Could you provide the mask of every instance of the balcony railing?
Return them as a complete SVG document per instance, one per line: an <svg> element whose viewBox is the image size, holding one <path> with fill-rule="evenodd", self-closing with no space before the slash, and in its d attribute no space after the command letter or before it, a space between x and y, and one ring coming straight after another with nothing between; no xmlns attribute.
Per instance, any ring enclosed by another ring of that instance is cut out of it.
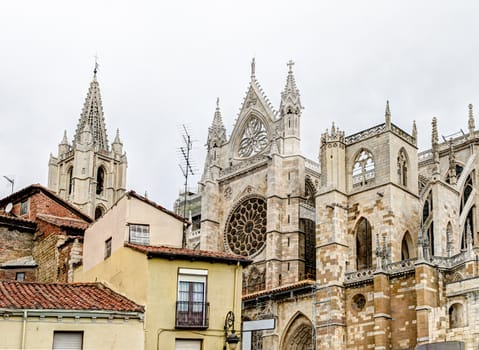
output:
<svg viewBox="0 0 479 350"><path fill-rule="evenodd" d="M177 301L176 306L176 328L199 328L203 329L208 328L209 324L209 303L202 302L184 301Z"/></svg>

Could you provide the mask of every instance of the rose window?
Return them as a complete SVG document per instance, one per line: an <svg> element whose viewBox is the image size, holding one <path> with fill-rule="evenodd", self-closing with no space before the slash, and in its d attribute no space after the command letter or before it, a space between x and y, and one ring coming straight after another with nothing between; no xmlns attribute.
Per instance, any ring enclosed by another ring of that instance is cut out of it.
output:
<svg viewBox="0 0 479 350"><path fill-rule="evenodd" d="M266 146L268 142L266 129L264 125L257 117L252 117L247 123L240 141L238 153L241 157L248 157L256 154L263 150Z"/></svg>
<svg viewBox="0 0 479 350"><path fill-rule="evenodd" d="M252 256L259 252L264 246L266 234L266 202L260 198L248 198L235 208L230 216L226 228L225 239L231 251L236 254L246 256Z"/></svg>

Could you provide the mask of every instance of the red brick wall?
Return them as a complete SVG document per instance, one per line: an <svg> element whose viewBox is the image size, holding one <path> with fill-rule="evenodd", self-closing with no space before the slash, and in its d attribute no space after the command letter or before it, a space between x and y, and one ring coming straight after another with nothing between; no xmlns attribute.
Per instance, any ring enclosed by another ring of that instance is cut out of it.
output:
<svg viewBox="0 0 479 350"><path fill-rule="evenodd" d="M72 211L68 208L60 204L51 198L46 195L42 192L39 192L32 195L29 199L29 213L24 217L34 221L38 214L44 214L57 216L61 217L76 218L81 219L81 217ZM21 203L19 202L14 204L13 212L17 215L21 214L20 213L20 209Z"/></svg>
<svg viewBox="0 0 479 350"><path fill-rule="evenodd" d="M0 280L16 280L16 273L19 272L24 272L25 276L24 281L28 282L32 282L36 281L36 270L35 268L31 268L23 269L20 268L16 269L0 269Z"/></svg>

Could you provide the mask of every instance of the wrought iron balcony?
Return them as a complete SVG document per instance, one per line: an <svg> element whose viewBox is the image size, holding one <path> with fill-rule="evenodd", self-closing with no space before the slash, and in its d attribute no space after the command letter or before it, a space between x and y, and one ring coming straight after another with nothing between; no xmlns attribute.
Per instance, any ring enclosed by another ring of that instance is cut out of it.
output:
<svg viewBox="0 0 479 350"><path fill-rule="evenodd" d="M176 306L176 328L189 328L204 329L208 328L209 324L209 303L202 302L184 301L177 301Z"/></svg>

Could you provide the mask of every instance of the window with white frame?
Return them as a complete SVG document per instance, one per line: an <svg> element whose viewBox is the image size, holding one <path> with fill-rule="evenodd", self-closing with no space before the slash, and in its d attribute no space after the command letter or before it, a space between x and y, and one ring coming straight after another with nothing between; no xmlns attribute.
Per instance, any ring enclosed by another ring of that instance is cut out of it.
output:
<svg viewBox="0 0 479 350"><path fill-rule="evenodd" d="M176 323L177 327L207 327L207 314L206 291L208 270L180 268L178 276L177 307Z"/></svg>
<svg viewBox="0 0 479 350"><path fill-rule="evenodd" d="M202 348L202 340L184 339L176 339L175 342L175 350L201 350Z"/></svg>
<svg viewBox="0 0 479 350"><path fill-rule="evenodd" d="M149 225L139 224L130 224L129 227L129 242L144 245L149 245L150 239L150 234Z"/></svg>
<svg viewBox="0 0 479 350"><path fill-rule="evenodd" d="M83 346L83 332L65 331L54 331L53 342L52 350L62 350L66 349L75 350L82 350Z"/></svg>

